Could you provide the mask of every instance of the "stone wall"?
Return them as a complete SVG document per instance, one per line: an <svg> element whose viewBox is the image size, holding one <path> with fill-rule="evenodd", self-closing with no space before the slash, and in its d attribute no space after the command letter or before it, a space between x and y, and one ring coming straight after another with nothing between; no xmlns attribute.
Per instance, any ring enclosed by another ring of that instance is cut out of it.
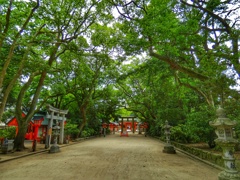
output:
<svg viewBox="0 0 240 180"><path fill-rule="evenodd" d="M209 162L221 167L224 167L224 162L222 158L221 154L217 154L207 151L201 149L188 146L186 146L186 145L175 142L171 142L171 144L175 146L177 148L183 150L183 151L188 153L201 159Z"/></svg>
<svg viewBox="0 0 240 180"><path fill-rule="evenodd" d="M221 154L218 154L207 151L201 149L188 146L187 146L184 144L179 143L175 142L171 142L171 144L175 146L177 148L187 153L197 157L204 161L206 161L221 167L222 168L224 168L224 162ZM237 159L235 163L236 163L237 170L240 171L240 160Z"/></svg>
<svg viewBox="0 0 240 180"><path fill-rule="evenodd" d="M171 141L171 144L178 150L193 157L205 162L206 163L216 167L223 170L224 168L224 161L222 157L222 153L220 154L218 154L201 149L189 146L185 145L187 144L182 144L177 142ZM239 155L237 159L235 156L236 160L235 162L236 168L240 173L240 158ZM165 140L160 137L155 136L152 138L155 138L165 143ZM239 151L240 148L240 145L238 145L238 147L239 149L234 149L238 151Z"/></svg>

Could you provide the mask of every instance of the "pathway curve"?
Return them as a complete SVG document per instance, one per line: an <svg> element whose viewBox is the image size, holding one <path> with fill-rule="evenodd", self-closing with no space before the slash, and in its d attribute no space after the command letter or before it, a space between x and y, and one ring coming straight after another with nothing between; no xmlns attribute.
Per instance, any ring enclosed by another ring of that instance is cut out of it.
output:
<svg viewBox="0 0 240 180"><path fill-rule="evenodd" d="M61 148L61 152L50 154L46 152L44 153L26 157L6 162L0 164L0 180L33 180L40 180L44 179L51 180L133 180L194 180L217 180L217 176L220 170L192 158L178 151L176 154L168 154L162 153L164 144L157 140L152 138L146 137L142 135L131 135L128 137L120 137L117 134L104 137L96 138L72 145Z"/></svg>

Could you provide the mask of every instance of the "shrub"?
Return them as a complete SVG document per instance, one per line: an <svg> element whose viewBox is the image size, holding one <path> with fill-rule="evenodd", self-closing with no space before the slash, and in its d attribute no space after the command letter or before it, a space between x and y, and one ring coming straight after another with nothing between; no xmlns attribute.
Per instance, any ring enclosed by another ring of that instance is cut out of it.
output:
<svg viewBox="0 0 240 180"><path fill-rule="evenodd" d="M211 148L215 146L214 140L216 137L214 130L214 128L209 125L209 121L213 120L214 119L213 115L211 111L204 110L202 111L189 113L185 122L185 124L179 124L176 126L171 128L171 138L175 141L183 143L193 143L204 142L208 143Z"/></svg>
<svg viewBox="0 0 240 180"><path fill-rule="evenodd" d="M150 126L148 132L149 135L152 136L160 136L161 134L161 129L160 122L159 124L153 125Z"/></svg>
<svg viewBox="0 0 240 180"><path fill-rule="evenodd" d="M77 137L78 133L79 133L79 129L76 124L67 123L64 128L64 131L65 135L69 135L73 138Z"/></svg>
<svg viewBox="0 0 240 180"><path fill-rule="evenodd" d="M92 136L96 134L96 132L93 128L85 127L81 134L81 137L87 137Z"/></svg>
<svg viewBox="0 0 240 180"><path fill-rule="evenodd" d="M216 137L214 130L214 128L209 125L209 121L214 120L213 112L205 110L205 111L194 112L189 114L187 118L187 122L185 123L186 127L186 132L189 138L189 141L193 143L202 142L206 142L210 144L212 144L213 141Z"/></svg>
<svg viewBox="0 0 240 180"><path fill-rule="evenodd" d="M14 126L11 126L7 127L5 129L1 129L0 132L0 137L2 137L10 139L14 139L16 135L16 127Z"/></svg>
<svg viewBox="0 0 240 180"><path fill-rule="evenodd" d="M81 137L89 137L90 135L90 134L87 130L83 130L81 134Z"/></svg>
<svg viewBox="0 0 240 180"><path fill-rule="evenodd" d="M187 138L188 139L186 132L184 130L185 128L183 124L179 124L178 126L175 126L171 128L171 139L177 142L183 143L187 143L188 142Z"/></svg>

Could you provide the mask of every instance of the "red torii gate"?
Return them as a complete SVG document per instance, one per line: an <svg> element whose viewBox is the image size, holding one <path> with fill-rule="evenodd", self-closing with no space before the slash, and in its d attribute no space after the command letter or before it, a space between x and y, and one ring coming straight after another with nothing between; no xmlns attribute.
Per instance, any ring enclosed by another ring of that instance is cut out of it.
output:
<svg viewBox="0 0 240 180"><path fill-rule="evenodd" d="M135 119L136 117L134 116L122 116L118 119L122 122L120 124L121 128L121 132L120 136L128 136L128 130L133 131L131 132L135 133L136 129L138 123L134 121L136 120ZM125 127L125 132L123 131L124 129Z"/></svg>

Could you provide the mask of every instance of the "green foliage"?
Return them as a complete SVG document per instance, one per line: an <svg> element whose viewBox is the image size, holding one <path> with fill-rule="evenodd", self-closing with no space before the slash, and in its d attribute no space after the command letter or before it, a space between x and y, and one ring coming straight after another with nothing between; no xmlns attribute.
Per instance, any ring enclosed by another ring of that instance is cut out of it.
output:
<svg viewBox="0 0 240 180"><path fill-rule="evenodd" d="M132 112L127 110L128 109L121 108L117 110L116 113L117 114L119 114L121 116L129 116L133 113Z"/></svg>
<svg viewBox="0 0 240 180"><path fill-rule="evenodd" d="M162 131L161 122L159 121L155 124L151 124L149 128L147 133L151 136L154 136L152 137L156 136L160 136L164 133Z"/></svg>
<svg viewBox="0 0 240 180"><path fill-rule="evenodd" d="M240 112L239 114L240 110L240 102L238 96L239 98L239 94L236 94L234 98L229 98L225 103L225 107L224 109L226 110L226 114L229 119L233 121L236 121L237 123L237 124L234 128L234 133L235 139L236 137L239 141L240 139Z"/></svg>
<svg viewBox="0 0 240 180"><path fill-rule="evenodd" d="M83 138L98 132L101 121L107 122L119 119L117 114L126 115L134 114L142 120L149 122L149 135L159 135L161 127L165 120L170 121L172 126L172 139L181 142L192 142L209 141L214 137L213 129L209 126L208 121L215 119L207 108L201 109L204 103L212 107L219 103L219 96L224 102L231 119L240 122L239 113L239 93L228 88L236 83L231 76L221 76L231 65L235 71L240 72L238 43L239 35L239 16L232 18L232 10L226 7L233 5L233 1L220 2L212 0L205 3L199 3L188 1L165 0L160 2L156 0L148 1L138 1L137 5L132 1L126 4L121 4L121 13L125 16L119 16L115 25L112 13L112 1L73 1L45 0L26 22L31 9L37 4L31 1L2 1L0 16L1 25L0 42L1 49L0 54L0 71L6 66L6 75L3 70L0 74L4 81L0 83L0 87L4 97L8 97L7 103L8 107L15 106L18 94L25 96L18 100L19 104L18 109L25 105L33 110L45 103L53 104L56 108L69 109L69 115L73 123L67 123L65 133L72 136L78 135L81 124L87 124L82 133ZM11 15L7 18L8 5L12 3ZM122 61L127 61L130 63L117 67ZM240 134L240 124L236 128L236 135ZM3 119L7 119L10 115L6 113ZM219 16L225 14L225 19ZM31 74L34 78L30 82ZM152 48L154 53L148 51ZM83 108L87 114L82 113ZM22 31L17 34L22 26ZM4 109L5 103L0 109ZM38 76L41 71L42 77Z"/></svg>
<svg viewBox="0 0 240 180"><path fill-rule="evenodd" d="M87 130L83 130L81 134L81 137L89 137L90 135L90 134Z"/></svg>
<svg viewBox="0 0 240 180"><path fill-rule="evenodd" d="M65 126L64 131L65 135L69 135L73 138L75 138L79 132L79 129L76 124L67 123Z"/></svg>
<svg viewBox="0 0 240 180"><path fill-rule="evenodd" d="M6 127L5 129L0 129L0 137L2 137L10 139L14 139L16 134L16 127L14 126L8 126L10 127Z"/></svg>
<svg viewBox="0 0 240 180"><path fill-rule="evenodd" d="M216 136L214 132L214 129L209 125L209 121L213 120L214 116L213 111L210 111L206 109L201 110L203 111L193 112L189 113L184 124L178 124L178 125L171 128L171 138L175 141L183 143L191 143L206 142L208 143L213 141Z"/></svg>
<svg viewBox="0 0 240 180"><path fill-rule="evenodd" d="M8 109L10 110L6 110L3 115L2 120L2 122L5 122L9 119L13 117L14 117L14 113L12 109Z"/></svg>
<svg viewBox="0 0 240 180"><path fill-rule="evenodd" d="M188 142L187 138L188 139L186 132L184 131L185 127L183 124L180 124L171 128L171 138L174 142L175 141L182 143L186 143Z"/></svg>
<svg viewBox="0 0 240 180"><path fill-rule="evenodd" d="M93 129L91 128L85 127L81 134L81 137L89 137L95 135L96 135L97 132Z"/></svg>

